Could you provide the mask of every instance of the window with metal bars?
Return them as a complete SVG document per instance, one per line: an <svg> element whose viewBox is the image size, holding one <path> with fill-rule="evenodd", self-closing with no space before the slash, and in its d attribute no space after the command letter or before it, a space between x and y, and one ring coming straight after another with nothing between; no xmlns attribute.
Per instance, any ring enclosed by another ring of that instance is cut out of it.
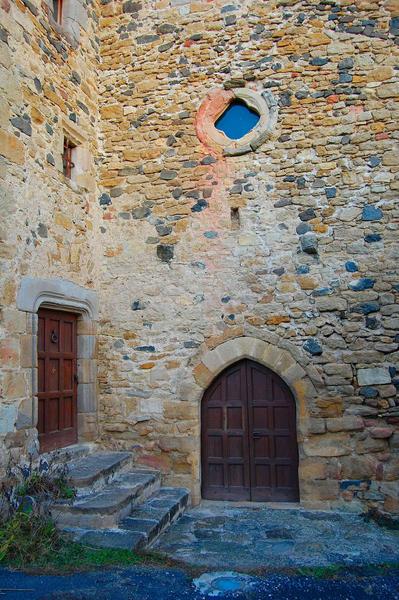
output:
<svg viewBox="0 0 399 600"><path fill-rule="evenodd" d="M71 179L72 171L75 165L72 160L72 151L76 146L66 137L64 137L63 160L63 172L65 177Z"/></svg>
<svg viewBox="0 0 399 600"><path fill-rule="evenodd" d="M63 2L63 0L53 0L53 16L55 21L59 24L63 23L62 22Z"/></svg>

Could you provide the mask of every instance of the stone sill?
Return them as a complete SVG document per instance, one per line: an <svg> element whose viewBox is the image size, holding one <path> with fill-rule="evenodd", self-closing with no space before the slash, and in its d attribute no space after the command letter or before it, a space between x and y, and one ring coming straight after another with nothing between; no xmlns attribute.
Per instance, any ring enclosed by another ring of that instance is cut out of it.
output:
<svg viewBox="0 0 399 600"><path fill-rule="evenodd" d="M81 195L82 194L88 193L90 190L84 186L83 186L68 178L62 173L60 173L60 176L61 182L68 186L71 190L77 194Z"/></svg>

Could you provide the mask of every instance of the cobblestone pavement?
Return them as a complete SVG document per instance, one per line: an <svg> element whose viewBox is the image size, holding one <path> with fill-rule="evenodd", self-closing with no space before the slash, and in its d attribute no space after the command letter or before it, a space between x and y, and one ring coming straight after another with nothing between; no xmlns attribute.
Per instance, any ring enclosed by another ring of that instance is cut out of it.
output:
<svg viewBox="0 0 399 600"><path fill-rule="evenodd" d="M155 548L173 558L193 566L241 570L262 569L270 567L288 568L339 565L360 565L388 563L399 563L399 532L384 529L372 522L366 522L362 516L344 512L310 511L299 509L274 509L261 506L249 507L220 502L204 502L201 506L191 509L161 537Z"/></svg>

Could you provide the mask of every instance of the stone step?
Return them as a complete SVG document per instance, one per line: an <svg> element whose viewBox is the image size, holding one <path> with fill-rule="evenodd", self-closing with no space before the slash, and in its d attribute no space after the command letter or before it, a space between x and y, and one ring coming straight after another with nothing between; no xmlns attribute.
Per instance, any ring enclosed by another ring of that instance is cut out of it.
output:
<svg viewBox="0 0 399 600"><path fill-rule="evenodd" d="M129 515L121 520L118 528L110 529L63 528L65 532L74 540L82 544L96 547L115 548L134 550L149 548L158 538L184 511L189 504L189 492L182 488L162 488L142 504L134 508Z"/></svg>
<svg viewBox="0 0 399 600"><path fill-rule="evenodd" d="M50 462L73 464L75 462L96 452L97 448L96 444L91 442L79 443L68 446L45 453L40 454L38 460L44 459Z"/></svg>
<svg viewBox="0 0 399 600"><path fill-rule="evenodd" d="M189 503L190 496L188 490L181 488L161 488L158 492L141 505L133 509L130 515L122 520L119 525L119 529L143 534L145 537L145 546L149 547L170 524L177 520L187 507Z"/></svg>
<svg viewBox="0 0 399 600"><path fill-rule="evenodd" d="M116 528L114 529L86 529L70 527L65 527L62 532L72 540L83 545L101 548L107 548L124 549L132 551L143 549L145 545L146 539L144 534L139 532L124 530Z"/></svg>
<svg viewBox="0 0 399 600"><path fill-rule="evenodd" d="M71 483L78 491L78 495L82 495L104 486L110 482L122 472L127 470L131 467L132 461L132 454L128 452L97 452L97 453L86 456L76 461L72 461L69 467L68 475Z"/></svg>
<svg viewBox="0 0 399 600"><path fill-rule="evenodd" d="M160 473L156 471L140 470L135 470L120 475L99 491L94 491L83 497L79 497L71 502L57 502L52 505L51 512L52 517L60 528L73 527L103 529L116 527L120 520L130 514L131 510L135 505L140 504L160 489Z"/></svg>

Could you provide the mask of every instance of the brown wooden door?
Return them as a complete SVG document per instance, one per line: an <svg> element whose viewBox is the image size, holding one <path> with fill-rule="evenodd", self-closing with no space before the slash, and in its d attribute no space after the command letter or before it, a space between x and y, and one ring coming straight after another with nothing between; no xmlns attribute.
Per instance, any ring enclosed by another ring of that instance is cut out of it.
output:
<svg viewBox="0 0 399 600"><path fill-rule="evenodd" d="M76 374L77 362L76 358L77 348L76 323L76 315L69 313L47 309L40 309L38 315L38 427L40 447L40 451L43 452L70 445L77 442L77 381Z"/></svg>
<svg viewBox="0 0 399 600"><path fill-rule="evenodd" d="M291 392L282 379L266 367L249 360L243 360L231 366L218 376L205 393L202 404L202 497L207 499L267 501L299 501L298 472L298 454L296 432L295 402Z"/></svg>

